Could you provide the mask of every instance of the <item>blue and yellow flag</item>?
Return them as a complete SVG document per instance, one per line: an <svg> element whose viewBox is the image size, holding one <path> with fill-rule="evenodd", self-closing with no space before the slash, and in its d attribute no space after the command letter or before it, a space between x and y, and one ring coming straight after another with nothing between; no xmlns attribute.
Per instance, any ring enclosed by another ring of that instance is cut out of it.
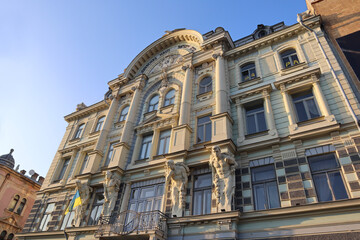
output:
<svg viewBox="0 0 360 240"><path fill-rule="evenodd" d="M69 204L65 212L65 215L70 212L75 208L80 205L81 205L81 200L80 195L78 189L70 203Z"/></svg>

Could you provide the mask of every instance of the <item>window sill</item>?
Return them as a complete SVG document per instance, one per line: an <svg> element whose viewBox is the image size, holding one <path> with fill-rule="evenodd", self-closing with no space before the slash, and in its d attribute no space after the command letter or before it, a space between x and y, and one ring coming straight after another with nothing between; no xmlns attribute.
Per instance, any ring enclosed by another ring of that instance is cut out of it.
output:
<svg viewBox="0 0 360 240"><path fill-rule="evenodd" d="M80 141L82 139L80 138L74 138L70 140L69 139L69 143L75 143Z"/></svg>
<svg viewBox="0 0 360 240"><path fill-rule="evenodd" d="M325 120L324 116L319 116L321 117L318 117L307 120L299 122L298 121L298 125L299 127L304 126L315 123L324 121Z"/></svg>
<svg viewBox="0 0 360 240"><path fill-rule="evenodd" d="M153 110L153 111L145 113L144 114L144 119L146 119L156 114L157 112L157 110Z"/></svg>
<svg viewBox="0 0 360 240"><path fill-rule="evenodd" d="M296 65L286 68L281 69L281 76L291 73L293 73L294 72L308 67L308 64L305 62L301 62L303 63L300 63Z"/></svg>
<svg viewBox="0 0 360 240"><path fill-rule="evenodd" d="M127 120L123 120L123 121L116 122L114 125L115 128L122 128L124 125L126 121Z"/></svg>
<svg viewBox="0 0 360 240"><path fill-rule="evenodd" d="M200 101L204 101L208 99L210 99L211 95L212 97L213 91L208 91L210 92L206 92L201 94L196 95L196 98Z"/></svg>
<svg viewBox="0 0 360 240"><path fill-rule="evenodd" d="M211 139L210 141L202 142L194 144L193 147L196 148L202 147L207 144L211 143Z"/></svg>
<svg viewBox="0 0 360 240"><path fill-rule="evenodd" d="M91 136L96 136L100 134L100 130L93 132L88 135L90 136L93 137Z"/></svg>
<svg viewBox="0 0 360 240"><path fill-rule="evenodd" d="M241 89L257 84L263 82L263 81L260 77L256 77L258 78L255 78L251 80L243 82L239 82L238 84L240 90Z"/></svg>
<svg viewBox="0 0 360 240"><path fill-rule="evenodd" d="M256 138L262 136L268 135L269 130L265 130L265 131L258 132L250 134L245 135L245 139L248 140L246 139L251 139Z"/></svg>
<svg viewBox="0 0 360 240"><path fill-rule="evenodd" d="M171 112L173 109L175 105L173 104L169 104L171 105L164 106L160 108L160 113L163 113L164 111L167 112Z"/></svg>
<svg viewBox="0 0 360 240"><path fill-rule="evenodd" d="M134 164L139 164L147 162L149 159L150 158L145 158L147 159L141 159L135 160Z"/></svg>

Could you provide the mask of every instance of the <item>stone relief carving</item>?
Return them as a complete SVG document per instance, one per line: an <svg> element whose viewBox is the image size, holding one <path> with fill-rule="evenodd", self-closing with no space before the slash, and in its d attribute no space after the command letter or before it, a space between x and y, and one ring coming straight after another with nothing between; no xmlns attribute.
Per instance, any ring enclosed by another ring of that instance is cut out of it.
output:
<svg viewBox="0 0 360 240"><path fill-rule="evenodd" d="M105 176L105 180L103 184L104 188L104 200L105 200L102 211L102 216L111 216L111 214L115 206L116 201L120 186L120 179L110 171L106 171Z"/></svg>
<svg viewBox="0 0 360 240"><path fill-rule="evenodd" d="M175 164L174 161L170 160L167 162L167 166L168 174L166 178L166 183L172 184L171 185L171 192L172 212L172 216L181 217L183 216L183 209L185 208L186 188L188 182L188 178L190 171L188 167L183 163L179 162Z"/></svg>
<svg viewBox="0 0 360 240"><path fill-rule="evenodd" d="M80 179L75 182L76 184L76 191L78 190L80 195L81 201L81 205L76 208L75 209L75 216L72 225L77 227L80 226L81 221L83 218L85 214L87 205L90 199L90 193L92 192L92 188L87 184L89 183L81 183Z"/></svg>
<svg viewBox="0 0 360 240"><path fill-rule="evenodd" d="M216 199L218 207L218 210L223 211L231 211L231 205L235 190L235 171L237 164L233 156L226 153L222 153L219 146L213 146L209 164L212 169L213 177L213 183L215 187L215 191Z"/></svg>
<svg viewBox="0 0 360 240"><path fill-rule="evenodd" d="M166 68L174 64L180 63L182 60L182 56L177 54L178 55L170 55L165 57L156 65L154 67L150 72L150 74L161 71Z"/></svg>

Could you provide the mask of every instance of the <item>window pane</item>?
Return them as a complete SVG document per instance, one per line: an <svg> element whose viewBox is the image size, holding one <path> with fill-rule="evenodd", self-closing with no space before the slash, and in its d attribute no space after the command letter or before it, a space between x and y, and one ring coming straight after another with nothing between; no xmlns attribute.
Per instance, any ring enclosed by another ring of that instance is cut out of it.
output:
<svg viewBox="0 0 360 240"><path fill-rule="evenodd" d="M298 58L296 54L295 54L291 56L292 64L294 65L299 64L299 62Z"/></svg>
<svg viewBox="0 0 360 240"><path fill-rule="evenodd" d="M264 112L260 112L262 113L258 113L256 114L257 118L258 130L259 132L267 130L266 122Z"/></svg>
<svg viewBox="0 0 360 240"><path fill-rule="evenodd" d="M256 77L256 73L255 69L251 69L250 72L251 79L257 78Z"/></svg>
<svg viewBox="0 0 360 240"><path fill-rule="evenodd" d="M265 195L264 188L263 184L258 184L260 185L254 185L254 193L255 209L257 210L261 210L266 209Z"/></svg>
<svg viewBox="0 0 360 240"><path fill-rule="evenodd" d="M279 196L278 191L277 183L275 180L274 182L270 182L266 184L267 190L269 208L279 208L280 206Z"/></svg>
<svg viewBox="0 0 360 240"><path fill-rule="evenodd" d="M313 178L317 194L319 202L320 201L329 201L333 200L332 197L332 196L327 180L325 172L324 174L319 174L313 175Z"/></svg>
<svg viewBox="0 0 360 240"><path fill-rule="evenodd" d="M323 155L310 157L308 158L310 165L311 171L313 172L331 169L337 168L339 167L334 154L332 153L330 154Z"/></svg>
<svg viewBox="0 0 360 240"><path fill-rule="evenodd" d="M153 197L155 193L154 191L154 187L149 187L147 188L143 188L141 191L140 198L146 198Z"/></svg>
<svg viewBox="0 0 360 240"><path fill-rule="evenodd" d="M203 175L199 175L195 177L195 188L211 187L212 185L212 175L210 174L205 174Z"/></svg>
<svg viewBox="0 0 360 240"><path fill-rule="evenodd" d="M251 134L256 133L256 127L255 116L253 115L249 115L246 117L247 133L247 134Z"/></svg>
<svg viewBox="0 0 360 240"><path fill-rule="evenodd" d="M211 141L211 123L207 124L205 126L205 141Z"/></svg>
<svg viewBox="0 0 360 240"><path fill-rule="evenodd" d="M158 155L164 154L165 144L165 139L160 139L158 151Z"/></svg>
<svg viewBox="0 0 360 240"><path fill-rule="evenodd" d="M298 118L298 122L299 120L300 122L308 120L308 119L305 108L303 102L298 102L294 104L296 105L295 106Z"/></svg>
<svg viewBox="0 0 360 240"><path fill-rule="evenodd" d="M248 70L244 71L242 73L242 78L244 82L247 81L251 80L250 79L250 75Z"/></svg>
<svg viewBox="0 0 360 240"><path fill-rule="evenodd" d="M194 201L193 214L196 215L201 215L202 213L202 191L196 191L198 192L194 192Z"/></svg>
<svg viewBox="0 0 360 240"><path fill-rule="evenodd" d="M306 100L306 102L309 112L310 117L313 118L319 117L320 115L316 106L314 99L310 99Z"/></svg>
<svg viewBox="0 0 360 240"><path fill-rule="evenodd" d="M198 124L203 124L208 122L212 122L210 120L210 116L206 116L204 117L198 118Z"/></svg>
<svg viewBox="0 0 360 240"><path fill-rule="evenodd" d="M203 214L209 214L211 211L211 190L209 189L210 190L205 190L203 191L204 197L204 203L203 203L204 205Z"/></svg>
<svg viewBox="0 0 360 240"><path fill-rule="evenodd" d="M205 141L204 136L204 126L199 126L198 129L197 137L197 141L198 143L203 142Z"/></svg>
<svg viewBox="0 0 360 240"><path fill-rule="evenodd" d="M348 197L343 181L341 176L340 172L332 172L334 173L329 173L328 176L331 187L336 200L345 199L349 198Z"/></svg>
<svg viewBox="0 0 360 240"><path fill-rule="evenodd" d="M252 178L253 182L256 182L268 180L275 179L275 170L273 165L266 165L266 166L251 168Z"/></svg>

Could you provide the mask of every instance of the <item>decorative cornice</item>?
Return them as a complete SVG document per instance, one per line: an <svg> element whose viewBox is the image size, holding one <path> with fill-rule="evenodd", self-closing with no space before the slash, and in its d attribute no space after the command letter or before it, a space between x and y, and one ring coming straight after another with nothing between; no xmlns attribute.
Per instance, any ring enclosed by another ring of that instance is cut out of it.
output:
<svg viewBox="0 0 360 240"><path fill-rule="evenodd" d="M320 68L318 67L314 68L309 68L305 70L307 71L302 71L301 73L297 72L293 74L286 75L286 77L279 78L281 79L273 83L277 89L284 90L282 86L284 86L293 83L308 79L310 79L312 83L313 82L315 81L320 77L321 73Z"/></svg>
<svg viewBox="0 0 360 240"><path fill-rule="evenodd" d="M264 91L268 92L268 93L272 91L272 88L270 84L269 84L262 86L252 89L236 94L232 96L231 97L231 98L235 103L237 99L242 99L247 98L254 95L258 94L262 94L263 97L267 96L265 94L264 96Z"/></svg>
<svg viewBox="0 0 360 240"><path fill-rule="evenodd" d="M68 122L78 119L91 114L92 113L107 109L108 107L108 106L103 100L99 102L85 108L81 110L77 111L65 116L64 119Z"/></svg>

